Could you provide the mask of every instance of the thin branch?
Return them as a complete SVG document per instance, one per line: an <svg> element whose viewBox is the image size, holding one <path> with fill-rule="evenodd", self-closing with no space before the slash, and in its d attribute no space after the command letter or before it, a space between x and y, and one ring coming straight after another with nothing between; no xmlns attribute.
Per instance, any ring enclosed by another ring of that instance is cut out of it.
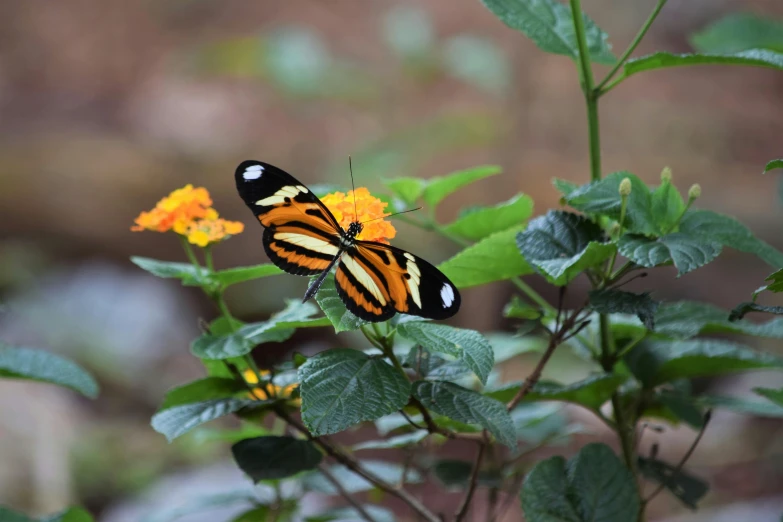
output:
<svg viewBox="0 0 783 522"><path fill-rule="evenodd" d="M510 411L517 406L522 399L531 391L540 378L544 367L547 363L556 349L563 341L573 327L577 317L585 307L583 306L569 315L564 321L562 326L555 332L550 337L549 343L544 354L534 369L521 386L518 392L507 405L507 411ZM575 333L585 327L587 323L583 323Z"/></svg>
<svg viewBox="0 0 783 522"><path fill-rule="evenodd" d="M646 34L652 24L667 1L668 0L658 0L658 3L632 42L614 66L606 76L598 85L595 89L598 95L608 92L609 89L603 90L604 87L612 78L623 65L639 44Z"/></svg>
<svg viewBox="0 0 783 522"><path fill-rule="evenodd" d="M461 522L466 515L470 506L470 503L477 487L479 471L486 451L487 443L485 438L483 442L479 447L473 467L468 488L462 501L455 515L455 522Z"/></svg>
<svg viewBox="0 0 783 522"><path fill-rule="evenodd" d="M328 480L337 491L349 504L355 508L362 518L369 522L378 522L366 510L342 485L337 479L328 469L324 464L318 466L319 472Z"/></svg>
<svg viewBox="0 0 783 522"><path fill-rule="evenodd" d="M395 487L373 473L363 468L354 458L338 449L323 437L315 437L300 422L293 418L282 408L277 408L275 413L295 428L334 459L378 488L403 501L413 510L423 517L428 522L443 522L417 499L405 490Z"/></svg>
<svg viewBox="0 0 783 522"><path fill-rule="evenodd" d="M503 501L495 511L489 521L490 522L495 522L506 513L515 502L518 501L519 496L518 491L521 487L524 479L524 474L516 473L511 487L510 493L506 495Z"/></svg>
<svg viewBox="0 0 783 522"><path fill-rule="evenodd" d="M693 453L702 438L711 419L711 410L708 410L704 417L704 422L699 432L691 445L672 472L672 476L680 472ZM647 498L643 500L643 505L645 506L652 500L665 488L665 484L661 483Z"/></svg>

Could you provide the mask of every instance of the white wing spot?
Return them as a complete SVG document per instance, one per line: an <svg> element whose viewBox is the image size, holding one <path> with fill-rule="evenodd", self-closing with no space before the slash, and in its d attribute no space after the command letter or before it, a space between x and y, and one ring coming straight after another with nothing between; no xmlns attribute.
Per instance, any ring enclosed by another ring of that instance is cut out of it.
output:
<svg viewBox="0 0 783 522"><path fill-rule="evenodd" d="M262 165L252 165L247 167L242 177L246 180L252 180L259 179L262 175L264 168Z"/></svg>
<svg viewBox="0 0 783 522"><path fill-rule="evenodd" d="M444 308L449 308L453 304L455 296L453 289L448 283L444 283L444 284L440 292L440 294Z"/></svg>

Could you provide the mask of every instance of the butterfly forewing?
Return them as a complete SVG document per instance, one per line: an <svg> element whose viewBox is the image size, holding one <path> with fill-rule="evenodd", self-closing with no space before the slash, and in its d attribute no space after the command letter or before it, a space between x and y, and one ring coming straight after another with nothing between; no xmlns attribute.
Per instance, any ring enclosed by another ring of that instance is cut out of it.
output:
<svg viewBox="0 0 783 522"><path fill-rule="evenodd" d="M235 178L239 194L266 229L263 238L264 249L274 264L287 272L298 275L313 275L322 272L339 252L341 229L329 211L309 189L289 174L274 166L256 161L245 161L236 169Z"/></svg>
<svg viewBox="0 0 783 522"><path fill-rule="evenodd" d="M339 259L335 276L338 294L349 310L360 318L371 321L382 321L390 318L397 312L437 319L452 317L460 308L460 297L458 291L445 275L426 261L410 253L382 243L363 241L351 241L325 206L309 189L283 170L265 163L249 160L239 165L235 173L236 186L241 197L266 229L263 236L264 247L273 264L290 273L300 275L314 275L328 270Z"/></svg>

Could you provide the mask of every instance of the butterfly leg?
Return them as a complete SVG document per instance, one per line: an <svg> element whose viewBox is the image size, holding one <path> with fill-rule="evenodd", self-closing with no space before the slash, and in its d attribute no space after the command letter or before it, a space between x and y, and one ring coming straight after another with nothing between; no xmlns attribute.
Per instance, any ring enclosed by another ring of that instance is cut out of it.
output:
<svg viewBox="0 0 783 522"><path fill-rule="evenodd" d="M340 259L344 251L342 249L332 260L327 267L308 288L305 294L302 302L304 303L314 296L318 291L323 282L334 266Z"/></svg>

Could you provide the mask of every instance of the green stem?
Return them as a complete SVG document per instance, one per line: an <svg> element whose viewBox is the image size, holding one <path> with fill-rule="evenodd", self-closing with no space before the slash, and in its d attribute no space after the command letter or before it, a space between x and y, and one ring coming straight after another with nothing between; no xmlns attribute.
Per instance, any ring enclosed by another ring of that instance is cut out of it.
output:
<svg viewBox="0 0 783 522"><path fill-rule="evenodd" d="M197 273L200 275L202 267L197 258L192 248L187 240L184 236L180 236L180 239L187 257L191 263L196 269Z"/></svg>
<svg viewBox="0 0 783 522"><path fill-rule="evenodd" d="M596 95L600 96L608 92L609 88L603 90L606 85L623 65L637 47L668 0L658 0L657 4L634 39L611 70L596 88ZM612 87L616 84L611 84Z"/></svg>
<svg viewBox="0 0 783 522"><path fill-rule="evenodd" d="M580 0L570 0L570 4L579 53L578 62L587 109L589 136L590 162L591 181L601 180L601 167L600 136L598 112L598 99L594 87L594 81L589 51L587 46L586 35Z"/></svg>
<svg viewBox="0 0 783 522"><path fill-rule="evenodd" d="M204 248L204 254L206 265L208 269L210 272L214 272L214 265L211 246L208 246Z"/></svg>
<svg viewBox="0 0 783 522"><path fill-rule="evenodd" d="M530 299L545 311L553 315L558 311L539 294L519 277L514 277L510 281Z"/></svg>

